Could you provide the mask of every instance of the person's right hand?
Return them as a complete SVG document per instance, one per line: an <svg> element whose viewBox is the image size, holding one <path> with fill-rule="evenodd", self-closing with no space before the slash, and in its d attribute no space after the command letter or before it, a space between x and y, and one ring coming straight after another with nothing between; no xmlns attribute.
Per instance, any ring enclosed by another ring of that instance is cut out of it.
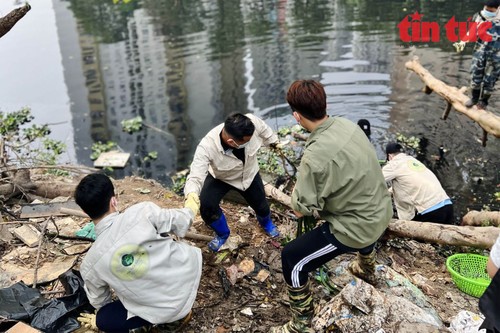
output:
<svg viewBox="0 0 500 333"><path fill-rule="evenodd" d="M96 323L96 314L88 313L80 313L80 316L76 319L80 322L81 326L82 326L94 331L98 331L98 329Z"/></svg>
<svg viewBox="0 0 500 333"><path fill-rule="evenodd" d="M193 211L194 215L194 216L198 215L200 207L200 202L198 194L191 192L186 195L186 199L184 205L185 208L189 208Z"/></svg>
<svg viewBox="0 0 500 333"><path fill-rule="evenodd" d="M466 42L464 41L460 41L453 44L453 45L455 48L457 53L459 53L463 51L466 45Z"/></svg>

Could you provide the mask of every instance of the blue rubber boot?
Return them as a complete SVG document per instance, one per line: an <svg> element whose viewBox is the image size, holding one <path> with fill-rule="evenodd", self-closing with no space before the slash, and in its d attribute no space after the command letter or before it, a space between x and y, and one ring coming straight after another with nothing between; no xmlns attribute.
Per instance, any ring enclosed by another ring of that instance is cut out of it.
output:
<svg viewBox="0 0 500 333"><path fill-rule="evenodd" d="M225 243L230 234L230 232L224 213L221 212L220 217L209 225L216 233L215 238L208 243L209 249L215 252L219 251L220 247Z"/></svg>
<svg viewBox="0 0 500 333"><path fill-rule="evenodd" d="M257 219L259 223L266 233L267 234L272 238L278 237L279 236L279 232L277 228L273 223L271 219L271 215L269 214L268 216L264 217L257 216Z"/></svg>

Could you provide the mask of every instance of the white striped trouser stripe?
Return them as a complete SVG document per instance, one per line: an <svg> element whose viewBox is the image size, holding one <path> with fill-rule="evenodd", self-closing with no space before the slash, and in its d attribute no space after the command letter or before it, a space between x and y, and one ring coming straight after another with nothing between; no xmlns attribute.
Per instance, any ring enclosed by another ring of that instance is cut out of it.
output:
<svg viewBox="0 0 500 333"><path fill-rule="evenodd" d="M292 287L296 288L300 287L299 277L299 273L302 269L304 265L305 265L314 259L315 259L321 256L334 251L338 248L331 244L330 244L322 248L311 254L310 254L299 261L293 268L291 273Z"/></svg>

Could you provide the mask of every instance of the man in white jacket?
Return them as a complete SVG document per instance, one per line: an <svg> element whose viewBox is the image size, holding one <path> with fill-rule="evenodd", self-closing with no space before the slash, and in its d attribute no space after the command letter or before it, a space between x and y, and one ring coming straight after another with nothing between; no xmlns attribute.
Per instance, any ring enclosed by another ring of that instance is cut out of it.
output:
<svg viewBox="0 0 500 333"><path fill-rule="evenodd" d="M382 169L385 180L392 185L393 196L399 219L441 223L446 224L453 224L453 204L435 175L424 165L416 159L402 152L402 145L392 142L387 145L386 150L388 162Z"/></svg>
<svg viewBox="0 0 500 333"><path fill-rule="evenodd" d="M151 202L145 202L133 205L123 212L119 214L113 185L110 179L102 174L91 174L82 179L75 191L75 201L92 219L95 225L96 240L83 260L80 271L85 284L84 288L92 306L97 309L97 315L83 314L78 320L88 327L106 332L148 332L153 325L163 324L169 328L178 328L189 320L192 307L196 297L201 275L202 261L201 250L180 241L176 241L166 233L173 233L181 237L186 234L198 209L196 205L188 205L181 209L163 209ZM112 301L112 290L118 299Z"/></svg>
<svg viewBox="0 0 500 333"><path fill-rule="evenodd" d="M205 223L216 232L215 238L207 244L212 251L217 252L226 241L230 233L226 218L219 205L225 194L230 190L234 190L240 193L255 212L259 223L265 232L271 237L276 237L280 234L271 219L269 204L266 199L263 183L259 173L257 153L262 145L277 148L278 138L271 128L261 119L251 114L245 114L236 113L231 115L221 124L212 129L201 141L196 150L184 190L186 201L195 204L201 204L200 213Z"/></svg>

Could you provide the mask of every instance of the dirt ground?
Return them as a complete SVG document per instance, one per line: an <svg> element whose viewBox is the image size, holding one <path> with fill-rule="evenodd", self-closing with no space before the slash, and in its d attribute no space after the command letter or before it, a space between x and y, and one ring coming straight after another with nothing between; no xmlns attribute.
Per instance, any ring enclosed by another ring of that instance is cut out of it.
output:
<svg viewBox="0 0 500 333"><path fill-rule="evenodd" d="M222 207L226 214L232 235L238 235L243 239L235 251L214 254L209 251L204 240L183 239L202 249L204 262L202 277L196 301L194 305L192 319L184 332L201 332L214 333L237 332L268 332L270 327L285 323L291 317L286 303L285 286L281 272L280 253L284 240L273 241L262 232L251 209L245 206L224 201ZM452 318L461 310L468 310L478 314L478 299L467 295L457 289L445 267L446 257L459 249L421 243L411 240L392 239L381 241L378 254L378 263L387 265L413 282L422 290L447 326ZM115 181L120 209L124 209L132 204L143 201L152 201L165 208L182 208L183 199L166 189L156 182L134 177L129 177L124 179ZM238 278L234 285L229 282L228 270L233 264L238 265L245 259L253 261L256 268L255 273L261 269L270 274L267 278L250 273L246 276ZM289 218L289 212L280 210L272 204L273 217L283 236L294 237L294 221ZM41 261L49 261L61 255L61 243L45 242L40 255ZM353 259L354 254L346 254L329 263L331 281L341 287L347 282L335 277L335 267ZM316 304L324 304L332 297L323 285L316 281L312 281ZM0 254L5 261L4 255L12 249L23 245L20 241L14 238L7 239L3 236L0 240ZM191 232L211 236L212 232L198 217L194 223ZM60 288L50 283L40 287L44 291ZM26 266L33 265L34 255L23 261ZM82 227L89 219L74 217ZM77 262L77 268L83 254Z"/></svg>

